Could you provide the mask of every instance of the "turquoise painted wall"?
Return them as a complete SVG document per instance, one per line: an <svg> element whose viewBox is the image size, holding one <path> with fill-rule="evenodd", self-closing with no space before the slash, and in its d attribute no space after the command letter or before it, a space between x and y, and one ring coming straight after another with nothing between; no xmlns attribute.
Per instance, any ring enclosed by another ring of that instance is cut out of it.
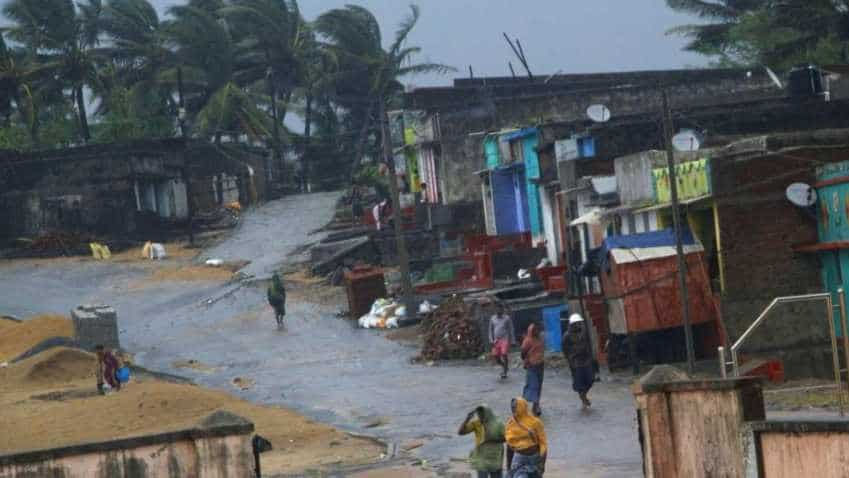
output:
<svg viewBox="0 0 849 478"><path fill-rule="evenodd" d="M544 234L543 227L541 205L539 194L539 186L533 181L539 179L541 174L538 155L536 149L539 143L539 138L537 134L533 134L522 139L527 188L528 213L531 233L533 237L539 237Z"/></svg>
<svg viewBox="0 0 849 478"><path fill-rule="evenodd" d="M849 240L849 182L817 187L817 208L819 243L825 243ZM849 291L849 249L826 250L819 253L822 266L822 279L827 289L832 293L834 304L838 304L837 289L841 287ZM817 180L824 181L849 177L849 162L841 162L823 166L817 169ZM834 315L835 329L842 338L841 323L839 312L835 311Z"/></svg>
<svg viewBox="0 0 849 478"><path fill-rule="evenodd" d="M492 170L498 167L499 163L499 159L498 136L493 136L485 137L484 144L484 148L486 168Z"/></svg>

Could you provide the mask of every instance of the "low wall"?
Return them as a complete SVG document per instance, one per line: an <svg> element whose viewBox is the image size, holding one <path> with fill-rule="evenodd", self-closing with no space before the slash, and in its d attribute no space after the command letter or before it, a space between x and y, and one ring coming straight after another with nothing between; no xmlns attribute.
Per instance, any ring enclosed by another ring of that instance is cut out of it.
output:
<svg viewBox="0 0 849 478"><path fill-rule="evenodd" d="M776 421L754 422L747 425L745 429L747 462L746 477L793 478L801 477L840 478L848 476L846 458L849 454L849 421L839 421Z"/></svg>
<svg viewBox="0 0 849 478"><path fill-rule="evenodd" d="M704 477L742 477L744 472L744 456L741 430L744 422L765 419L761 385L758 379L705 380L701 381L666 381L652 382L646 379L655 374L654 369L643 380L635 385L633 390L637 402L639 427L644 459L645 477L651 478Z"/></svg>
<svg viewBox="0 0 849 478"><path fill-rule="evenodd" d="M33 478L40 477L63 478L242 478L253 476L253 459L251 441L254 426L251 422L227 412L220 411L214 413L201 422L197 428L136 437L0 456L0 478Z"/></svg>

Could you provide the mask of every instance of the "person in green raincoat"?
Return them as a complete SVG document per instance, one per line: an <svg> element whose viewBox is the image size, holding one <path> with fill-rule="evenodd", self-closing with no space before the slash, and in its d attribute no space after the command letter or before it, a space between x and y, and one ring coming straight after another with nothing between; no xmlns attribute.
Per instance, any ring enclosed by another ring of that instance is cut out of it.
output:
<svg viewBox="0 0 849 478"><path fill-rule="evenodd" d="M492 410L485 405L480 405L470 412L458 430L458 435L475 434L475 447L469 457L470 467L476 471L478 478L502 478L504 447L504 424L497 418Z"/></svg>
<svg viewBox="0 0 849 478"><path fill-rule="evenodd" d="M269 303L274 310L278 328L282 328L285 327L283 320L285 315L286 292L282 280L279 273L275 273L272 277L272 281L267 290L267 298Z"/></svg>

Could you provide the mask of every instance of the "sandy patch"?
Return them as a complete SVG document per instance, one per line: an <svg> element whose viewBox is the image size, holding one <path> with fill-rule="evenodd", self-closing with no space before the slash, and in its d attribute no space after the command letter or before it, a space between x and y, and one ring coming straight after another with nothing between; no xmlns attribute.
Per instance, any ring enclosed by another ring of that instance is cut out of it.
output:
<svg viewBox="0 0 849 478"><path fill-rule="evenodd" d="M174 368L183 369L189 369L198 371L203 372L211 372L215 370L215 368L192 359L186 360L181 360L173 362L172 365Z"/></svg>
<svg viewBox="0 0 849 478"><path fill-rule="evenodd" d="M151 273L146 277L130 282L127 287L130 290L137 290L164 282L192 282L199 281L226 282L233 279L236 271L244 267L248 262L244 261L225 263L218 267L188 263L175 263L166 261L156 261L151 266Z"/></svg>
<svg viewBox="0 0 849 478"><path fill-rule="evenodd" d="M56 314L47 314L36 316L22 322L18 322L5 319L0 320L0 354L0 362L9 361L22 354L45 339L57 336L70 337L74 335L73 322L67 317Z"/></svg>
<svg viewBox="0 0 849 478"><path fill-rule="evenodd" d="M370 463L379 459L385 448L369 440L352 437L325 425L318 424L287 409L255 405L227 394L190 385L168 383L152 380L132 381L119 392L101 396L95 393L95 382L93 374L94 358L92 354L61 348L48 351L4 369L0 369L0 383L4 384L0 399L0 407L3 411L3 431L0 435L0 453L9 453L189 428L216 410L226 410L255 422L256 432L270 440L275 450L263 455L263 468L269 475L285 473L296 474L307 470Z"/></svg>
<svg viewBox="0 0 849 478"><path fill-rule="evenodd" d="M94 381L96 358L94 354L80 350L62 347L57 347L48 350L7 367L0 369L0 381L10 389L19 390L26 390L57 386L61 386L89 378Z"/></svg>
<svg viewBox="0 0 849 478"><path fill-rule="evenodd" d="M189 247L188 243L181 242L163 243L166 251L166 259L191 259L198 255L201 249L197 247ZM116 262L150 262L148 258L142 255L143 246L139 246L116 253L112 255L111 261Z"/></svg>
<svg viewBox="0 0 849 478"><path fill-rule="evenodd" d="M416 325L392 330L386 333L385 337L390 340L401 342L421 343L423 341L421 325L416 323Z"/></svg>
<svg viewBox="0 0 849 478"><path fill-rule="evenodd" d="M305 269L287 273L283 275L284 284L292 282L305 285L313 285L322 283L325 279L324 277L312 275L309 271Z"/></svg>
<svg viewBox="0 0 849 478"><path fill-rule="evenodd" d="M234 377L231 382L233 386L240 390L248 390L254 386L255 382L253 379L244 377Z"/></svg>

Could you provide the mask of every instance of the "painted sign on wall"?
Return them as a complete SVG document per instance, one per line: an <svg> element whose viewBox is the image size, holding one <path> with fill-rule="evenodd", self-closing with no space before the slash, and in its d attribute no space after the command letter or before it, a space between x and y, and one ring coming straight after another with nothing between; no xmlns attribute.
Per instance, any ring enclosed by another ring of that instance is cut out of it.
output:
<svg viewBox="0 0 849 478"><path fill-rule="evenodd" d="M699 160L680 163L675 166L679 201L705 196L711 194L711 187L709 161L704 158ZM655 202L661 204L671 202L671 193L668 170L667 168L656 168L652 170Z"/></svg>

